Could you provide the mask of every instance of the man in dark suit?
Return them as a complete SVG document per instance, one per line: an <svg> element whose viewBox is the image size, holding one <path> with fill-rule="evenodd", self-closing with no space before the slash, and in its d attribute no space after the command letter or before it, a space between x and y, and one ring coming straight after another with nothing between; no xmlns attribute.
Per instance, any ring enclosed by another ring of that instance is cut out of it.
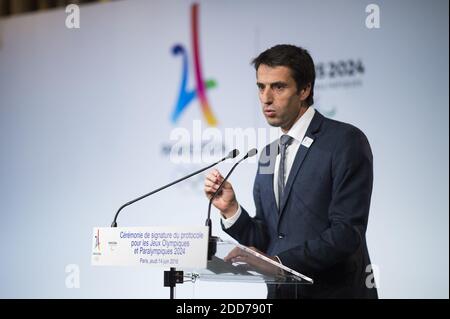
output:
<svg viewBox="0 0 450 319"><path fill-rule="evenodd" d="M314 279L314 285L293 285L268 285L268 298L377 298L377 292L369 278L373 278L365 236L367 227L373 179L373 158L367 138L359 129L351 125L326 118L313 108L315 72L313 60L306 50L292 45L278 45L261 53L254 61L262 110L269 125L281 128L281 137L265 147L260 157L254 185L255 217L251 217L244 208L240 206L230 183L226 182L222 191L212 203L221 211L223 229L242 244L263 252L270 258ZM224 178L217 170L213 170L205 179L205 193L210 198ZM241 250L235 250L228 258L232 259L245 258Z"/></svg>

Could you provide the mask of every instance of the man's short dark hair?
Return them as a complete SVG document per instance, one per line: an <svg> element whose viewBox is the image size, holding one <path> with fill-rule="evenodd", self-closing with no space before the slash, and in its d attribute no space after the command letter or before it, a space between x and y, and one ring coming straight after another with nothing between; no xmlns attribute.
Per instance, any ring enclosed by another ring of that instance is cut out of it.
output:
<svg viewBox="0 0 450 319"><path fill-rule="evenodd" d="M296 82L298 92L302 89L306 87L309 82L311 85L311 89L310 94L306 100L307 105L310 106L313 104L314 87L315 79L315 66L312 58L307 50L297 46L284 44L281 45L277 45L268 49L252 60L256 72L261 64L271 67L282 66L288 67L291 71L291 75Z"/></svg>

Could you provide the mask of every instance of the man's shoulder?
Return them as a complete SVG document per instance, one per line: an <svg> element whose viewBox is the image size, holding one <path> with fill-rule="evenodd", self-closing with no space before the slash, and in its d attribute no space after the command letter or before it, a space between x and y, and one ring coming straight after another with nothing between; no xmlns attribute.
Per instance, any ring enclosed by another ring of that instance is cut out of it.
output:
<svg viewBox="0 0 450 319"><path fill-rule="evenodd" d="M363 131L355 125L341 121L340 121L323 116L323 120L322 125L320 132L324 135L328 136L333 139L337 140L346 139L354 139L352 138L368 140Z"/></svg>
<svg viewBox="0 0 450 319"><path fill-rule="evenodd" d="M324 117L322 128L320 134L320 139L319 137L321 148L329 151L334 154L343 154L341 153L350 151L354 156L358 156L355 154L364 154L370 158L372 153L369 141L364 132L355 125L340 121Z"/></svg>

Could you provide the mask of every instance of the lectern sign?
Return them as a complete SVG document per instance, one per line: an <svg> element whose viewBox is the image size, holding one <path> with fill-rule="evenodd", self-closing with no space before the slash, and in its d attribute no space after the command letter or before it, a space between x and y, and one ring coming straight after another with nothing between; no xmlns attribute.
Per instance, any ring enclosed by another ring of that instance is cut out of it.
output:
<svg viewBox="0 0 450 319"><path fill-rule="evenodd" d="M93 228L92 261L92 265L105 266L111 266L116 265L127 266L138 265L164 267L185 267L206 268L207 263L208 229L206 226L193 226L191 227L128 227L114 228L110 227L98 228Z"/></svg>

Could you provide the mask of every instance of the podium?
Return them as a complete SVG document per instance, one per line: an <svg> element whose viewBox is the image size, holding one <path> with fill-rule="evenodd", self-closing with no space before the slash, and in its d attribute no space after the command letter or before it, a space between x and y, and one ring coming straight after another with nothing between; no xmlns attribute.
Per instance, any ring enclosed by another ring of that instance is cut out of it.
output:
<svg viewBox="0 0 450 319"><path fill-rule="evenodd" d="M312 279L273 260L245 246L233 241L226 241L219 239L217 241L217 251L211 260L207 261L207 268L193 269L186 268L185 272L194 279L199 279L205 281L245 282L254 283L281 284L314 284ZM225 257L232 251L237 249L240 250L242 254L246 254L245 261L224 261Z"/></svg>
<svg viewBox="0 0 450 319"><path fill-rule="evenodd" d="M215 239L215 253L208 261L208 227L189 226L185 227L135 227L113 228L94 228L91 265L98 266L132 266L139 265L149 267L170 268L164 272L164 286L170 287L170 299L175 298L175 286L186 281L194 282L199 281L260 283L286 285L313 284L313 279L285 266L250 248L230 240Z"/></svg>

